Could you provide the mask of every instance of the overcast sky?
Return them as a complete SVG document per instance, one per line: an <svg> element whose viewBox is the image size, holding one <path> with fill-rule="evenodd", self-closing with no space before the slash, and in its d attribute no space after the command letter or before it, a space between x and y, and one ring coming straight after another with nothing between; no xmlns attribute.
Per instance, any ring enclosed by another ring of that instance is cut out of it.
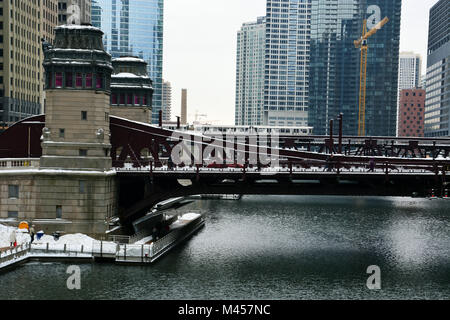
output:
<svg viewBox="0 0 450 320"><path fill-rule="evenodd" d="M237 32L244 22L256 21L256 17L265 15L266 0L165 0L164 27L164 67L163 71L164 79L172 83L172 118L180 114L181 89L185 87L188 91L188 122L193 121L196 113L200 115L207 115L208 122L224 124L234 124L235 100L236 40ZM423 58L423 70L426 70L426 58L428 35L428 27L429 9L439 0L403 0L401 37L400 50L420 53ZM200 121L206 119L199 116Z"/></svg>

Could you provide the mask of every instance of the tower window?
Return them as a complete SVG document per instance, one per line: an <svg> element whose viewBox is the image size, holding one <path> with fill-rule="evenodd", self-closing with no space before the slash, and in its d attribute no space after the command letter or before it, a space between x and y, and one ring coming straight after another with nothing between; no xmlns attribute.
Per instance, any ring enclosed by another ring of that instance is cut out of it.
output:
<svg viewBox="0 0 450 320"><path fill-rule="evenodd" d="M79 183L79 190L80 194L85 194L86 192L86 181L82 180L80 180Z"/></svg>
<svg viewBox="0 0 450 320"><path fill-rule="evenodd" d="M92 88L92 83L93 85L92 78L92 73L87 73L86 76L86 87L88 88Z"/></svg>
<svg viewBox="0 0 450 320"><path fill-rule="evenodd" d="M87 155L87 149L79 149L79 156L82 157L86 157Z"/></svg>
<svg viewBox="0 0 450 320"><path fill-rule="evenodd" d="M59 129L59 137L61 138L65 138L65 129Z"/></svg>
<svg viewBox="0 0 450 320"><path fill-rule="evenodd" d="M65 86L69 88L72 88L73 86L73 73L71 72L66 72Z"/></svg>
<svg viewBox="0 0 450 320"><path fill-rule="evenodd" d="M96 88L99 89L103 88L103 74L99 73L96 76Z"/></svg>
<svg viewBox="0 0 450 320"><path fill-rule="evenodd" d="M17 219L18 217L18 212L16 211L8 211L8 218L13 219Z"/></svg>
<svg viewBox="0 0 450 320"><path fill-rule="evenodd" d="M50 71L47 76L47 87L50 88L53 86L52 81L52 74Z"/></svg>
<svg viewBox="0 0 450 320"><path fill-rule="evenodd" d="M63 76L61 72L57 72L56 74L55 72L55 87L58 88L62 88L63 82Z"/></svg>
<svg viewBox="0 0 450 320"><path fill-rule="evenodd" d="M9 198L19 199L19 186L17 185L9 185L8 188Z"/></svg>
<svg viewBox="0 0 450 320"><path fill-rule="evenodd" d="M87 120L87 111L81 111L81 120Z"/></svg>
<svg viewBox="0 0 450 320"><path fill-rule="evenodd" d="M58 205L57 207L56 205L56 219L62 219L62 206Z"/></svg>
<svg viewBox="0 0 450 320"><path fill-rule="evenodd" d="M76 73L76 86L77 88L81 88L83 84L82 83L82 74L80 73Z"/></svg>

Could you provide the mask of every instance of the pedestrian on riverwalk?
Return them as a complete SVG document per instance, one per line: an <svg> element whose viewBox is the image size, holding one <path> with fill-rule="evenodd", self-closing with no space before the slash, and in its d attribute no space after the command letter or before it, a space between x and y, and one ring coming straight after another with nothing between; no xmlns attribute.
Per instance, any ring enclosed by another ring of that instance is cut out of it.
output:
<svg viewBox="0 0 450 320"><path fill-rule="evenodd" d="M33 243L35 235L35 228L34 230L35 225L32 225L32 226L29 230L30 235L31 239L31 240L30 244Z"/></svg>
<svg viewBox="0 0 450 320"><path fill-rule="evenodd" d="M10 237L10 247L16 247L17 243L16 233L15 230L11 232Z"/></svg>
<svg viewBox="0 0 450 320"><path fill-rule="evenodd" d="M371 158L370 162L369 163L369 172L374 172L375 166L375 162L374 158Z"/></svg>

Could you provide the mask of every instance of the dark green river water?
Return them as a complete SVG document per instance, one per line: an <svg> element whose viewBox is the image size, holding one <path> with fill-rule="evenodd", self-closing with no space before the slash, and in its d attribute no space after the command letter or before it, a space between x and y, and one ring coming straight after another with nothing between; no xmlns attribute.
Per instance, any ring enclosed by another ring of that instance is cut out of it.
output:
<svg viewBox="0 0 450 320"><path fill-rule="evenodd" d="M69 291L66 286L68 264L30 262L8 273L0 274L0 299L376 299L450 299L450 201L401 198L286 197L274 196L248 196L239 201L207 201L195 202L183 208L187 212L203 212L206 216L206 226L185 244L177 248L155 264L148 266L122 266L111 264L81 264L81 290ZM381 290L369 290L365 284L369 276L366 271L372 264L381 268Z"/></svg>

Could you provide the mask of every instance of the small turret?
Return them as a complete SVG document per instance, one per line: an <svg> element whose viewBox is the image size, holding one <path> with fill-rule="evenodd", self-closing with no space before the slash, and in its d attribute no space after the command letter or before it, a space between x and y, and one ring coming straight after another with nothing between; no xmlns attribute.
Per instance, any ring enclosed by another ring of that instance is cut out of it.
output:
<svg viewBox="0 0 450 320"><path fill-rule="evenodd" d="M152 81L148 75L147 70L147 64L144 60L137 57L128 56L117 58L112 60L113 69L113 74L111 78L111 114L132 120L151 123L152 109L152 101L153 91Z"/></svg>

